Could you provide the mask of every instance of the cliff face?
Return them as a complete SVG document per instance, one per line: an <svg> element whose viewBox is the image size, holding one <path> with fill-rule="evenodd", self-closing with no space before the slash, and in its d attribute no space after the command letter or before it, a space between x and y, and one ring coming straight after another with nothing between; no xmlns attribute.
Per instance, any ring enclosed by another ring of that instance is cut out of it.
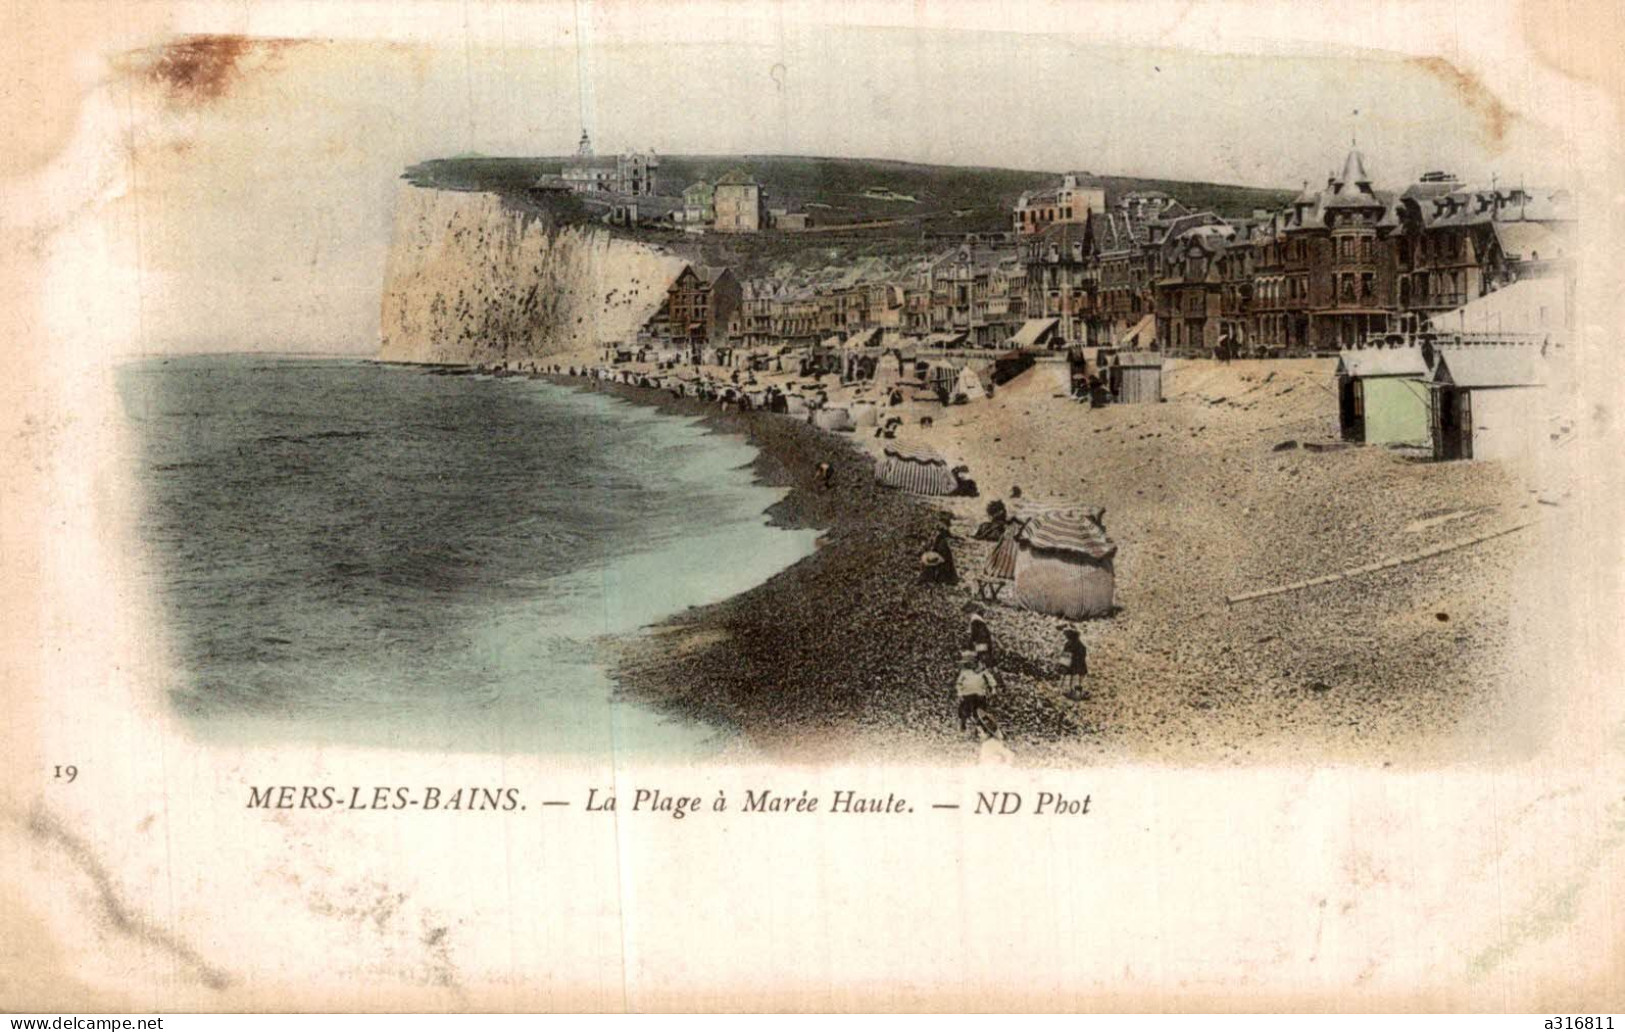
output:
<svg viewBox="0 0 1625 1032"><path fill-rule="evenodd" d="M606 342L630 339L656 310L684 260L594 227L558 227L538 217L522 218L492 194L443 191L404 186L398 199L382 298L380 358L392 361L475 364L529 361Z"/></svg>

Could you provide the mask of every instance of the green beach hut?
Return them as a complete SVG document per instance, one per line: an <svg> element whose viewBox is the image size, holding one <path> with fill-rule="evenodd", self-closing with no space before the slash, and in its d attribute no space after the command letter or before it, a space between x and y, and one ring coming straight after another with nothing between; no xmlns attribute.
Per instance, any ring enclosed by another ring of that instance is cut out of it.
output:
<svg viewBox="0 0 1625 1032"><path fill-rule="evenodd" d="M1427 446L1430 440L1429 392L1422 380L1428 375L1428 363L1419 347L1375 347L1341 351L1337 368L1341 433L1344 439L1367 444Z"/></svg>

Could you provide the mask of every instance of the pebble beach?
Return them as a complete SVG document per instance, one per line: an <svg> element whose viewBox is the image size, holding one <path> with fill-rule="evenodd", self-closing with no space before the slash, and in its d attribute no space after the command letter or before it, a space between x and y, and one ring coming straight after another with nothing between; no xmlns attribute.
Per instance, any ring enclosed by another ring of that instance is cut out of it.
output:
<svg viewBox="0 0 1625 1032"><path fill-rule="evenodd" d="M768 514L778 524L823 530L817 552L749 591L605 646L623 692L733 728L756 750L781 762L976 762L978 742L958 729L952 689L977 572L994 545L971 538L988 504L1020 486L1026 499L1100 507L1116 544L1116 614L1075 624L1001 603L981 603L997 644L1002 689L991 707L1018 763L1063 766L1124 761L1225 765L1313 760L1403 766L1517 754L1538 739L1542 714L1514 595L1547 517L1563 503L1497 463L1435 463L1404 449L1353 447L1338 442L1331 360L1188 361L1169 368L1162 404L1088 406L1065 397L1065 367L1041 363L998 388L993 398L936 410L927 426L909 417L897 437L928 443L978 481L979 497L918 498L879 486L872 475L881 443L870 429L836 434L779 413L730 411L670 392L563 376L557 382L706 420L718 432L744 435L758 450L757 477L789 492ZM919 559L946 511L951 517L958 586L919 583ZM1091 651L1087 701L1066 700L1060 681L1062 630L1076 625ZM1348 577L1242 602L1234 596L1358 569ZM834 466L833 488L816 483L819 462Z"/></svg>

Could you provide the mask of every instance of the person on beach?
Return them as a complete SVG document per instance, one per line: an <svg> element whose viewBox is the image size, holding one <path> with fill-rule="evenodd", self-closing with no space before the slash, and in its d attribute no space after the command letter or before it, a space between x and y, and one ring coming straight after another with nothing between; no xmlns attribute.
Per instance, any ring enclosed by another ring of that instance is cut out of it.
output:
<svg viewBox="0 0 1625 1032"><path fill-rule="evenodd" d="M956 483L954 494L959 496L972 497L978 496L979 490L976 481L969 476L969 467L961 465L954 468L951 473Z"/></svg>
<svg viewBox="0 0 1625 1032"><path fill-rule="evenodd" d="M945 513L936 535L926 552L921 555L922 570L920 579L922 583L927 583L951 585L956 584L958 579L951 546L951 536L949 528L951 517Z"/></svg>
<svg viewBox="0 0 1625 1032"><path fill-rule="evenodd" d="M1063 653L1065 659L1064 674L1064 683L1066 698L1073 701L1087 701L1091 695L1082 688L1084 678L1087 674L1087 647L1081 640L1080 632L1075 627L1069 627L1064 630Z"/></svg>
<svg viewBox="0 0 1625 1032"><path fill-rule="evenodd" d="M958 703L957 710L960 731L964 732L972 719L979 720L985 715L988 702L997 689L996 679L986 670L973 652L963 652L961 656L961 669L956 680L955 689Z"/></svg>
<svg viewBox="0 0 1625 1032"><path fill-rule="evenodd" d="M971 652L984 662L985 666L989 668L996 666L996 656L992 633L979 607L972 603L969 623L969 639Z"/></svg>
<svg viewBox="0 0 1625 1032"><path fill-rule="evenodd" d="M979 765L988 766L1006 766L1014 764L1014 754L1005 744L1003 732L986 712L977 714L977 729L981 739L978 760Z"/></svg>
<svg viewBox="0 0 1625 1032"><path fill-rule="evenodd" d="M820 491L828 491L834 487L834 469L831 463L825 461L819 463L815 468L815 479Z"/></svg>
<svg viewBox="0 0 1625 1032"><path fill-rule="evenodd" d="M1003 538L1005 525L1008 520L1008 512L1002 500L994 500L988 504L985 511L987 520L979 525L973 536L975 540L997 542Z"/></svg>

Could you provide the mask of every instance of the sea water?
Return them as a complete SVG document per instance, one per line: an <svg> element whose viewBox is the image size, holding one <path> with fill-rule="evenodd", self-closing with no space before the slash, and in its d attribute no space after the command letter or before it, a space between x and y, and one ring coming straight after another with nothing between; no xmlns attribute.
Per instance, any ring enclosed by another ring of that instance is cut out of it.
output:
<svg viewBox="0 0 1625 1032"><path fill-rule="evenodd" d="M783 492L754 482L748 443L623 401L528 379L433 375L425 369L359 361L214 356L140 360L119 369L122 411L136 433L145 585L168 633L168 703L198 737L279 738L435 749L561 752L679 759L733 747L730 731L618 696L597 648L604 636L634 633L675 612L741 592L811 552L815 533L771 527L764 512Z"/></svg>

